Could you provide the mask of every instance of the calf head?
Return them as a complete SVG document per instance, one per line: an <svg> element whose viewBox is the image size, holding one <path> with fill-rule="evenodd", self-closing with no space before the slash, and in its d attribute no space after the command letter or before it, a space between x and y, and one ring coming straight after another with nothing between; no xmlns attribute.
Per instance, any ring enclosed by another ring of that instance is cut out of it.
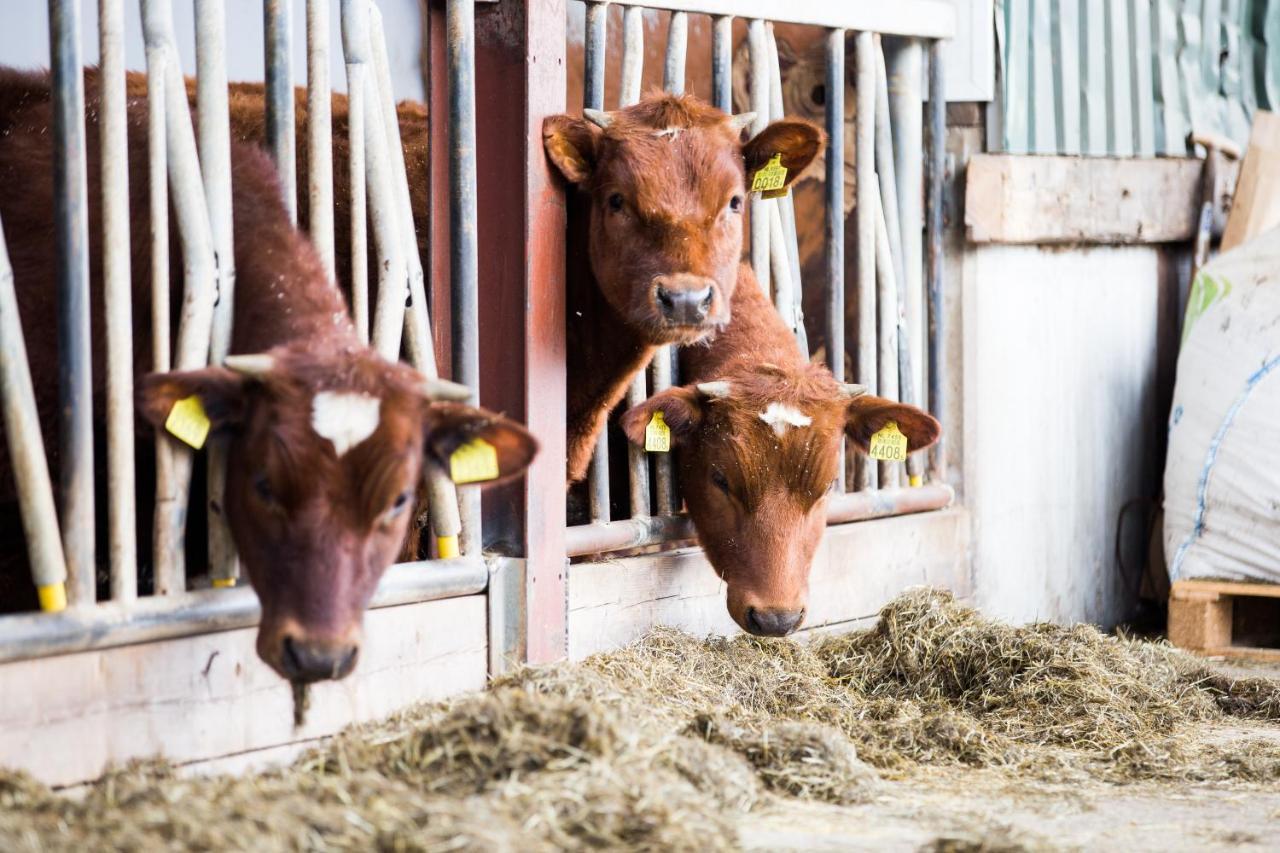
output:
<svg viewBox="0 0 1280 853"><path fill-rule="evenodd" d="M215 433L224 433L228 441L225 513L241 562L261 602L262 614L257 643L258 655L282 676L297 683L346 676L354 667L361 639L363 613L385 569L392 563L405 538L423 465L448 466L455 449L480 437L495 449L499 481L522 473L536 452L536 442L524 428L491 412L436 397L465 397L465 387L425 379L407 366L386 362L369 349L354 346L331 356L280 346L267 354L228 357L227 366L149 375L140 389L140 411L154 424L163 426L176 401L198 396Z"/></svg>
<svg viewBox="0 0 1280 853"><path fill-rule="evenodd" d="M633 106L611 113L587 110L584 119L559 114L546 119L543 130L546 153L562 174L586 194L590 206L589 251L592 272L607 302L642 339L654 345L695 342L728 322L743 243L743 216L750 178L776 155L787 170L787 184L793 182L823 148L823 132L814 124L797 119L774 122L746 143L739 138L754 114L732 117L691 96L651 95Z"/></svg>
<svg viewBox="0 0 1280 853"><path fill-rule="evenodd" d="M740 627L756 635L783 636L799 627L806 612L810 564L826 525L826 497L836 476L841 438L846 435L865 453L872 435L893 420L907 437L909 451L932 445L941 432L937 420L916 407L865 394L859 387L838 384L824 367L809 365L787 369L765 365L737 371L718 381L668 389L626 412L621 422L630 440L643 445L645 431L655 412L661 412L679 452L681 484L687 508L709 561L726 583L728 609Z"/></svg>

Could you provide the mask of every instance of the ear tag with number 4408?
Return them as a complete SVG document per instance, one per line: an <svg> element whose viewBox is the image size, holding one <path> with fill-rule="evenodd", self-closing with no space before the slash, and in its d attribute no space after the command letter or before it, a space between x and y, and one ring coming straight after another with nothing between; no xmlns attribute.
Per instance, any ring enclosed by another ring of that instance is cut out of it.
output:
<svg viewBox="0 0 1280 853"><path fill-rule="evenodd" d="M775 154L766 164L756 171L753 177L751 187L751 192L761 192L763 198L774 198L785 196L787 191L785 187L788 171L786 167L781 164L781 154Z"/></svg>
<svg viewBox="0 0 1280 853"><path fill-rule="evenodd" d="M165 429L174 436L195 449L202 449L212 425L198 395L193 395L175 402L165 422Z"/></svg>
<svg viewBox="0 0 1280 853"><path fill-rule="evenodd" d="M871 437L868 455L873 459L881 461L905 461L908 449L908 439L900 430L896 422L890 421Z"/></svg>
<svg viewBox="0 0 1280 853"><path fill-rule="evenodd" d="M655 411L645 431L645 450L649 452L660 452L665 453L670 451L671 441L670 427L667 425L662 411Z"/></svg>
<svg viewBox="0 0 1280 853"><path fill-rule="evenodd" d="M482 438L476 437L456 449L450 456L450 472L452 480L457 484L463 484L493 480L500 476L496 450L492 444Z"/></svg>

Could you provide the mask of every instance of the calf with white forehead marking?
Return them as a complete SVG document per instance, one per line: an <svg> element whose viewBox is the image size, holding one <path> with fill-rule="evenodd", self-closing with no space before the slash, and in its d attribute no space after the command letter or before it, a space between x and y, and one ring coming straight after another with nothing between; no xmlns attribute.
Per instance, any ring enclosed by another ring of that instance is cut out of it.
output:
<svg viewBox="0 0 1280 853"><path fill-rule="evenodd" d="M680 481L686 505L708 559L726 583L728 609L737 623L752 634L779 636L801 626L806 612L810 566L826 525L826 497L837 474L840 446L846 435L865 453L872 436L892 420L907 437L910 452L932 445L940 433L938 421L916 407L865 394L858 387L839 384L825 367L804 362L792 335L748 272L734 295L731 324L708 344L682 350L682 373L691 383L658 394L624 414L621 424L630 439L643 447L646 428L659 411L670 430L678 456Z"/></svg>
<svg viewBox="0 0 1280 853"><path fill-rule="evenodd" d="M380 399L364 393L322 391L315 394L312 401L312 427L316 434L331 441L338 457L342 457L348 450L364 441L373 433L379 424L381 403Z"/></svg>

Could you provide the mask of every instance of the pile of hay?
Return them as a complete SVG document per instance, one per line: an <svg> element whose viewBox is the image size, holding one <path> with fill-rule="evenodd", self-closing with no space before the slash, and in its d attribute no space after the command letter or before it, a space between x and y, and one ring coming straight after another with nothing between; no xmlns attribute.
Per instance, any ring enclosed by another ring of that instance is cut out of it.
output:
<svg viewBox="0 0 1280 853"><path fill-rule="evenodd" d="M1010 627L985 619L941 592L917 589L889 604L875 629L808 643L748 638L698 640L673 630L657 630L633 646L574 665L524 669L498 680L489 690L348 732L284 770L240 778L181 779L163 765L137 765L103 778L80 801L61 797L19 774L0 774L0 849L183 848L450 850L535 850L601 848L717 850L736 848L735 819L768 797L799 797L846 804L881 796L896 779L936 766L1004 768L1022 778L1062 781L1087 775L1112 780L1175 778L1249 783L1280 780L1280 748L1275 741L1217 747L1200 736L1202 728L1229 718L1280 721L1280 684L1262 679L1228 680L1168 647L1105 637L1088 627Z"/></svg>

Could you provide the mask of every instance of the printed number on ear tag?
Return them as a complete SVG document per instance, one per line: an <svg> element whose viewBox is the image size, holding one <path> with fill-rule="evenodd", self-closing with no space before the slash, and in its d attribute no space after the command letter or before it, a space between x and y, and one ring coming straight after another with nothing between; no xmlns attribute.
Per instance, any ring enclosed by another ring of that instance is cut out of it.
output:
<svg viewBox="0 0 1280 853"><path fill-rule="evenodd" d="M890 421L871 437L868 455L873 459L881 461L904 461L907 455L908 439L900 430L896 422Z"/></svg>
<svg viewBox="0 0 1280 853"><path fill-rule="evenodd" d="M475 438L455 449L450 458L450 471L452 480L457 484L463 484L495 480L499 475L499 470L496 450L493 445L482 438Z"/></svg>
<svg viewBox="0 0 1280 853"><path fill-rule="evenodd" d="M665 423L664 414L660 411L655 411L645 431L645 450L649 452L658 452L665 453L670 451L671 441L670 427Z"/></svg>
<svg viewBox="0 0 1280 853"><path fill-rule="evenodd" d="M211 423L198 396L193 395L175 402L165 422L165 429L171 434L195 449L202 448L210 431Z"/></svg>
<svg viewBox="0 0 1280 853"><path fill-rule="evenodd" d="M781 154L776 154L754 174L750 191L763 193L765 198L774 198L786 194L785 186L788 169L781 164Z"/></svg>

